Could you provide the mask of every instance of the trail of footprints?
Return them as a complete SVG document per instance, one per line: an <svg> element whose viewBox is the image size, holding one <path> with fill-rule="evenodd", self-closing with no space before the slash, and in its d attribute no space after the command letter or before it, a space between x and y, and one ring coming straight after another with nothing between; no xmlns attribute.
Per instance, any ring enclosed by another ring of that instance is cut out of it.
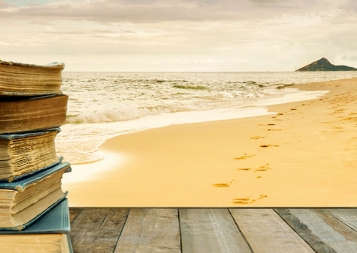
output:
<svg viewBox="0 0 357 253"><path fill-rule="evenodd" d="M357 127L357 112L351 112L346 115L346 109L339 103L341 100L352 102L357 101L357 97L352 97L345 94L341 94L333 99L328 100L333 106L330 110L333 110L332 114L339 115L342 120L350 122L356 122L356 129ZM237 171L241 171L243 173L247 173L254 172L254 177L257 179L261 179L262 177L260 173L264 173L267 171L272 169L268 163L257 168L249 167L243 167L237 168ZM247 197L247 196L235 198L232 202L234 204L242 204L244 205L249 204L269 196L262 194L259 196L254 198L251 196ZM283 113L278 113L270 118L275 122L282 121L281 116L292 113L295 114L296 111L298 111L298 107L290 108L290 110ZM265 124L258 124L259 127L266 127L266 132L272 132L283 131L274 123L269 123ZM235 157L234 160L241 161L248 159L255 156L255 154L245 153L245 154ZM267 148L277 148L280 146L277 144L260 144L259 147L261 151ZM223 183L213 184L213 186L218 187L230 187L231 184L234 183L234 179L227 183ZM263 140L266 136L257 135L249 138L254 141ZM350 143L356 141L357 137L353 137L348 140ZM302 103L301 107L302 106L306 106L312 104L313 102ZM321 101L327 98L320 98ZM354 108L353 106L349 108Z"/></svg>
<svg viewBox="0 0 357 253"><path fill-rule="evenodd" d="M260 173L264 173L267 171L272 169L268 163L257 167L240 167L236 169L237 171L248 172L253 172L256 179L261 179L262 177ZM250 204L254 202L267 197L268 196L264 194L260 194L258 197L246 196L233 199L232 203L235 204L244 204L242 205ZM267 127L266 131L270 132L275 131L281 131L282 129L276 127L276 123L268 123L266 124L258 124L259 127ZM255 156L255 154L249 153L244 153L243 155L235 157L234 160L241 161L248 159ZM223 188L228 187L233 183L235 183L233 178L229 183L221 183L213 184L214 188L215 187ZM277 148L280 146L277 144L260 144L259 147L260 149L273 148ZM257 135L255 136L251 136L250 139L254 141L263 140L266 136ZM271 117L275 121L283 121L278 117L284 115L283 113L279 113ZM292 111L296 110L296 108L291 108Z"/></svg>

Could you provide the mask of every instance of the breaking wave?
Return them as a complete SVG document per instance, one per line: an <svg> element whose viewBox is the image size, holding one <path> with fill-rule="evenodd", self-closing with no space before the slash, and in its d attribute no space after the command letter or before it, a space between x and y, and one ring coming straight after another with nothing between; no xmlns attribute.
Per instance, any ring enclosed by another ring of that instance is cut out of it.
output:
<svg viewBox="0 0 357 253"><path fill-rule="evenodd" d="M177 112L177 109L171 108L165 106L147 107L139 107L139 108L131 106L122 107L117 109L103 109L91 112L85 112L78 115L67 115L67 123L77 124L88 123L95 123L112 122L125 121L143 117L152 115L156 115L164 113L170 113Z"/></svg>

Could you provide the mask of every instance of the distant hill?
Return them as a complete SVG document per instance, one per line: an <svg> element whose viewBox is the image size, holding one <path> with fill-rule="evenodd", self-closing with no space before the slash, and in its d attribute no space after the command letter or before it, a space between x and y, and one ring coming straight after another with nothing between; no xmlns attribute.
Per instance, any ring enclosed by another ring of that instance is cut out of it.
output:
<svg viewBox="0 0 357 253"><path fill-rule="evenodd" d="M295 71L357 71L357 68L355 68L343 65L334 65L329 62L326 58L321 58L321 59L303 67Z"/></svg>

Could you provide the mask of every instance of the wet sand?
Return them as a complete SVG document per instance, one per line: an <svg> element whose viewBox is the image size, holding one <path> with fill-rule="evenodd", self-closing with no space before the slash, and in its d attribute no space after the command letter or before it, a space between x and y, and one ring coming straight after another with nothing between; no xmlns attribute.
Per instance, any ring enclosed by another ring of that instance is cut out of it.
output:
<svg viewBox="0 0 357 253"><path fill-rule="evenodd" d="M105 142L98 151L104 156L103 160L95 163L80 165L73 165L73 172L65 175L62 188L69 191L70 206L168 207L348 207L357 207L357 79L349 79L329 82L298 85L294 86L305 90L331 90L324 97L313 100L270 106L268 110L277 114L271 115L231 120L169 126L116 137Z"/></svg>

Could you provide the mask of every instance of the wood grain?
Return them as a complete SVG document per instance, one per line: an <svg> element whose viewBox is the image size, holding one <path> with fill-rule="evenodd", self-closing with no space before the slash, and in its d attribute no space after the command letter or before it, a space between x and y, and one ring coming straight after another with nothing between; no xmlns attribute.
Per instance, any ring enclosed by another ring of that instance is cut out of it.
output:
<svg viewBox="0 0 357 253"><path fill-rule="evenodd" d="M283 253L287 252L292 253L314 252L309 245L296 234L273 210L265 209L230 209L231 212L239 228L249 243L254 253L267 252L277 253L279 252Z"/></svg>
<svg viewBox="0 0 357 253"><path fill-rule="evenodd" d="M164 252L177 253L181 252L180 241L180 237L178 215L178 209L131 209L129 216L124 229L116 247L115 252L117 253L144 252L142 253L151 252L149 253Z"/></svg>
<svg viewBox="0 0 357 253"><path fill-rule="evenodd" d="M97 208L70 208L71 232L71 239L75 253L98 253L163 252L168 253L215 252L275 252L313 252L324 253L347 252L357 252L357 209L227 209L223 208L215 209L153 209Z"/></svg>
<svg viewBox="0 0 357 253"><path fill-rule="evenodd" d="M349 252L357 252L357 235L355 231L346 226L326 211L317 209L316 210L310 209L289 209L289 213L297 219L300 225L299 226L303 226L307 228L306 231L310 234L310 238L314 239L315 241L319 241L319 243L310 243L307 239L306 241L318 252L342 252L340 253ZM321 248L322 244L325 247Z"/></svg>
<svg viewBox="0 0 357 253"><path fill-rule="evenodd" d="M341 221L345 224L350 227L354 230L357 231L357 209L330 209L327 211L336 218Z"/></svg>
<svg viewBox="0 0 357 253"><path fill-rule="evenodd" d="M228 253L229 252L235 253L244 252L252 252L244 238L239 231L231 215L227 209L180 209L180 221L182 240L182 252L188 253L201 252L209 253L224 252Z"/></svg>
<svg viewBox="0 0 357 253"><path fill-rule="evenodd" d="M81 211L83 209L79 208L69 208L70 222L72 222L77 216Z"/></svg>
<svg viewBox="0 0 357 253"><path fill-rule="evenodd" d="M74 252L79 253L96 253L113 252L126 220L129 211L128 209L108 208L83 208L71 224L71 238Z"/></svg>

